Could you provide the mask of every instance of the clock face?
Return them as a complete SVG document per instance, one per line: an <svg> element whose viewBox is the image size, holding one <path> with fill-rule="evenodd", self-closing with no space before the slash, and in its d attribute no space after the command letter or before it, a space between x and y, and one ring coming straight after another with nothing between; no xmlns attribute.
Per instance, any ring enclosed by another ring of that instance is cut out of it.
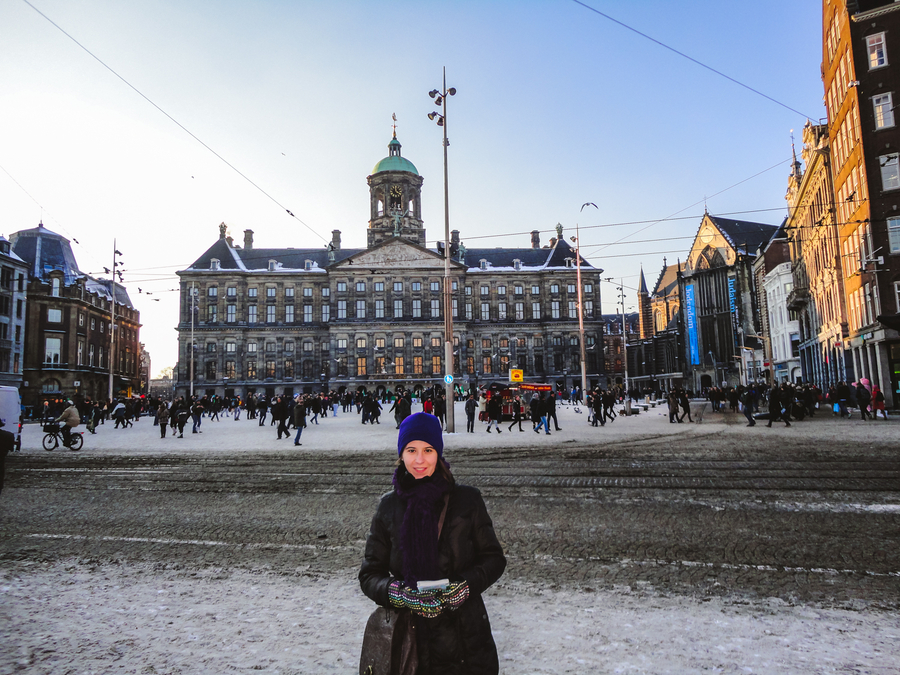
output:
<svg viewBox="0 0 900 675"><path fill-rule="evenodd" d="M395 185L391 187L390 192L391 196L396 197L401 197L402 195L402 190L400 186Z"/></svg>
<svg viewBox="0 0 900 675"><path fill-rule="evenodd" d="M705 245L710 243L713 238L713 233L709 230L705 230L700 234L700 239L701 243Z"/></svg>

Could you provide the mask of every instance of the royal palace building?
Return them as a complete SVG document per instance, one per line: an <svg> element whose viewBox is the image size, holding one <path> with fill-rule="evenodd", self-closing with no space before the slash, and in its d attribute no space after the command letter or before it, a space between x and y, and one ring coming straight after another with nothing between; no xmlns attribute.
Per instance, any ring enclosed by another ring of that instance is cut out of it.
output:
<svg viewBox="0 0 900 675"><path fill-rule="evenodd" d="M395 135L388 145L389 155L377 163L369 177L370 211L365 248L342 248L340 231L334 229L329 246L321 248L255 248L252 230L245 230L242 245L236 245L222 223L217 240L189 268L180 271L179 359L175 375L175 395L210 394L246 397L249 393L292 394L324 390L418 390L441 384L449 372L462 389L508 380L510 369L522 369L525 383L551 383L566 389L580 382L580 336L578 314L577 252L564 240L562 225L544 247L538 231L531 231L530 247L468 249L454 230L449 249L454 352L452 368L444 364L444 250L427 248L421 210L422 178L413 163L401 155L401 146ZM588 385L606 385L598 269L580 259Z"/></svg>

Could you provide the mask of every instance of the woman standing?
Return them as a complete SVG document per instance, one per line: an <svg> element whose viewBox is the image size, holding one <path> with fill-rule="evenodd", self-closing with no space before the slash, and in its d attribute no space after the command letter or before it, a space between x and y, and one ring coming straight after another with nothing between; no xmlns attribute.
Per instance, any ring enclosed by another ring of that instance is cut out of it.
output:
<svg viewBox="0 0 900 675"><path fill-rule="evenodd" d="M399 460L393 478L394 489L382 498L371 525L359 578L362 591L378 605L411 610L416 632L419 666L417 675L467 674L486 675L499 673L498 654L481 594L503 574L506 562L479 490L456 483L443 457L442 428L436 417L418 412L401 422L398 443ZM449 579L449 586L443 590L418 590L419 581Z"/></svg>

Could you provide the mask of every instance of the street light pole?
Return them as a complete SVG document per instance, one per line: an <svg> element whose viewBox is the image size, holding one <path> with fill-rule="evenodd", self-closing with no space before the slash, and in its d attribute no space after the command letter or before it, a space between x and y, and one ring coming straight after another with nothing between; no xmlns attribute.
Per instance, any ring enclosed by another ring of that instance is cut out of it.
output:
<svg viewBox="0 0 900 675"><path fill-rule="evenodd" d="M447 109L447 98L457 93L455 88L446 88L446 68L443 68L442 89L429 91L429 96L434 99L436 104L442 106L442 113L433 112L428 115L429 119L437 120L437 124L443 128L444 205L445 209L444 270L444 321L445 343L444 347L445 375L444 382L446 406L446 433L455 433L455 397L452 376L454 371L452 303L452 282L450 272L450 238L449 215L448 160Z"/></svg>
<svg viewBox="0 0 900 675"><path fill-rule="evenodd" d="M192 280L191 289L191 327L190 350L190 396L193 397L194 391L194 377L195 369L194 354L195 350L194 345L194 334L195 312L195 284Z"/></svg>
<svg viewBox="0 0 900 675"><path fill-rule="evenodd" d="M114 384L114 373L116 357L115 345L116 337L116 279L118 262L116 257L122 255L116 248L116 241L114 238L114 244L113 263L111 277L111 294L112 298L111 313L110 338L109 370L108 387L108 398L111 402L113 398Z"/></svg>
<svg viewBox="0 0 900 675"><path fill-rule="evenodd" d="M583 310L583 290L580 267L580 235L578 222L576 225L576 235L575 239L576 245L575 251L576 255L576 268L578 312L580 343L580 359L581 389L582 397L586 396L586 353Z"/></svg>

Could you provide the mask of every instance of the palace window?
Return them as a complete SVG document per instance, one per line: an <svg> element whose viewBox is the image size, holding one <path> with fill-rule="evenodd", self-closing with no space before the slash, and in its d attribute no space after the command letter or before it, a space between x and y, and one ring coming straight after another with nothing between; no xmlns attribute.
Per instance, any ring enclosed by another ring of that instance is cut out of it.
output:
<svg viewBox="0 0 900 675"><path fill-rule="evenodd" d="M294 297L294 290L295 290L293 286L288 286L290 287L285 287L284 292L286 300ZM309 292L309 296L313 295L312 294L312 290L310 287ZM308 289L304 289L304 293L305 291Z"/></svg>
<svg viewBox="0 0 900 675"><path fill-rule="evenodd" d="M520 302L516 302L514 305L515 320L520 321L524 320L524 303Z"/></svg>
<svg viewBox="0 0 900 675"><path fill-rule="evenodd" d="M541 316L540 302L532 302L532 320L540 320Z"/></svg>
<svg viewBox="0 0 900 675"><path fill-rule="evenodd" d="M362 292L364 293L366 289L365 286L365 282L363 281L357 281L355 287L357 292Z"/></svg>
<svg viewBox="0 0 900 675"><path fill-rule="evenodd" d="M225 363L225 367L224 376L230 379L236 379L236 368L234 360L226 360Z"/></svg>
<svg viewBox="0 0 900 675"><path fill-rule="evenodd" d="M294 322L294 305L285 305L285 322L290 323Z"/></svg>
<svg viewBox="0 0 900 675"><path fill-rule="evenodd" d="M234 323L236 320L236 305L232 304L226 305L226 321L229 323Z"/></svg>
<svg viewBox="0 0 900 675"><path fill-rule="evenodd" d="M367 359L365 356L357 357L357 376L365 376L367 373Z"/></svg>
<svg viewBox="0 0 900 675"><path fill-rule="evenodd" d="M376 281L378 282L374 282L374 291L377 292L383 292L384 290L384 282L380 281Z"/></svg>
<svg viewBox="0 0 900 675"><path fill-rule="evenodd" d="M248 289L248 297L255 298L257 297L257 288L253 287L249 288Z"/></svg>
<svg viewBox="0 0 900 675"><path fill-rule="evenodd" d="M248 323L257 323L257 305L249 305L248 308Z"/></svg>
<svg viewBox="0 0 900 675"><path fill-rule="evenodd" d="M277 289L273 286L268 286L266 289L266 294L267 298L271 298L272 299L276 298Z"/></svg>
<svg viewBox="0 0 900 675"><path fill-rule="evenodd" d="M206 379L212 381L217 380L217 365L215 361L206 361Z"/></svg>
<svg viewBox="0 0 900 675"><path fill-rule="evenodd" d="M217 321L217 305L208 305L208 311L207 322L213 323Z"/></svg>
<svg viewBox="0 0 900 675"><path fill-rule="evenodd" d="M398 375L404 374L404 358L402 355L394 356L394 373Z"/></svg>
<svg viewBox="0 0 900 675"><path fill-rule="evenodd" d="M490 293L490 287L486 285L482 285L480 288L480 295L483 296L488 296Z"/></svg>
<svg viewBox="0 0 900 675"><path fill-rule="evenodd" d="M397 319L398 318L403 318L403 300L393 300L393 318Z"/></svg>
<svg viewBox="0 0 900 675"><path fill-rule="evenodd" d="M568 301L568 315L570 319L574 319L578 317L577 306L577 301Z"/></svg>
<svg viewBox="0 0 900 675"><path fill-rule="evenodd" d="M393 285L393 291L397 293L402 293L403 291L403 283L401 282L394 282Z"/></svg>
<svg viewBox="0 0 900 675"><path fill-rule="evenodd" d="M356 319L364 319L366 316L366 300L356 300Z"/></svg>
<svg viewBox="0 0 900 675"><path fill-rule="evenodd" d="M499 302L498 305L498 320L507 320L507 302Z"/></svg>
<svg viewBox="0 0 900 675"><path fill-rule="evenodd" d="M330 319L330 305L322 305L322 322L328 322Z"/></svg>
<svg viewBox="0 0 900 675"><path fill-rule="evenodd" d="M421 318L422 314L421 307L421 299L413 299L412 302L412 318Z"/></svg>
<svg viewBox="0 0 900 675"><path fill-rule="evenodd" d="M431 317L435 319L440 318L440 300L436 299L432 299L430 303L431 309Z"/></svg>
<svg viewBox="0 0 900 675"><path fill-rule="evenodd" d="M48 313L47 320L50 323L62 323L62 313L60 309L48 309Z"/></svg>
<svg viewBox="0 0 900 675"><path fill-rule="evenodd" d="M540 293L540 287L537 285L532 285L531 290L531 294L534 295L539 295Z"/></svg>
<svg viewBox="0 0 900 675"><path fill-rule="evenodd" d="M419 355L413 357L413 374L423 374L423 357Z"/></svg>
<svg viewBox="0 0 900 675"><path fill-rule="evenodd" d="M275 323L276 319L276 309L275 305L268 305L266 308L266 323Z"/></svg>
<svg viewBox="0 0 900 675"><path fill-rule="evenodd" d="M442 363L442 357L437 355L432 356L432 374L437 375L441 374L442 370L441 361Z"/></svg>
<svg viewBox="0 0 900 675"><path fill-rule="evenodd" d="M440 282L435 281L431 281L433 282L430 282L430 290L433 291L440 291Z"/></svg>
<svg viewBox="0 0 900 675"><path fill-rule="evenodd" d="M256 379L257 375L257 361L254 359L249 359L247 362L247 379Z"/></svg>
<svg viewBox="0 0 900 675"><path fill-rule="evenodd" d="M393 340L393 346L396 348L403 348L405 344L405 339L402 337L395 337Z"/></svg>
<svg viewBox="0 0 900 675"><path fill-rule="evenodd" d="M337 304L337 317L339 320L347 318L347 304L346 300L339 300Z"/></svg>
<svg viewBox="0 0 900 675"><path fill-rule="evenodd" d="M421 282L415 281L411 283L411 290L415 292L417 292L421 291Z"/></svg>
<svg viewBox="0 0 900 675"><path fill-rule="evenodd" d="M482 321L490 321L490 304L486 302L480 304L481 318Z"/></svg>
<svg viewBox="0 0 900 675"><path fill-rule="evenodd" d="M375 302L375 318L385 318L385 305L383 299L376 299Z"/></svg>

